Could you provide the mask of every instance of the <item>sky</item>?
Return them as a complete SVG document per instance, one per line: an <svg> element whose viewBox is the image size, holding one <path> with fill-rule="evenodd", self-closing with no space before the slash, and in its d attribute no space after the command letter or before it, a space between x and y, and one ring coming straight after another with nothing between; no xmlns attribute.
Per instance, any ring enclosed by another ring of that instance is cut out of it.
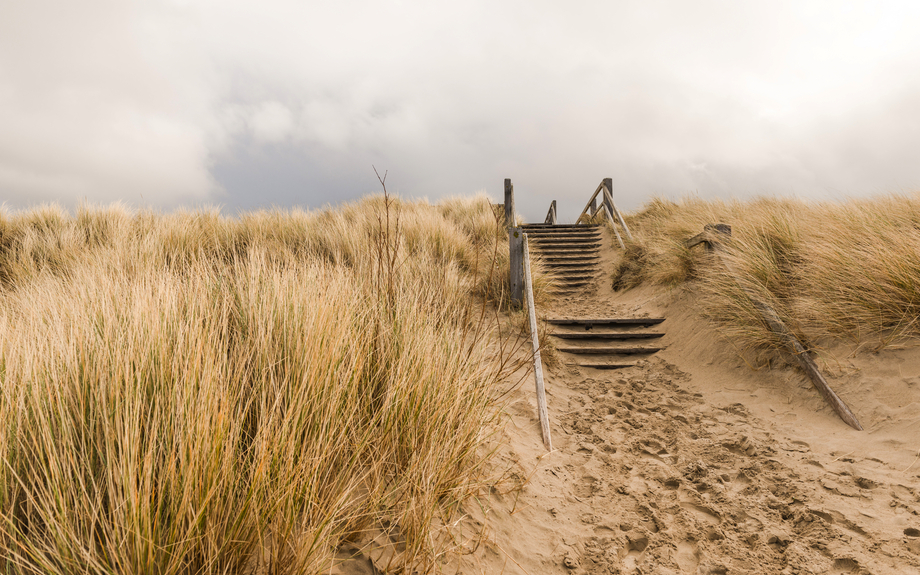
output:
<svg viewBox="0 0 920 575"><path fill-rule="evenodd" d="M559 1L173 0L0 0L0 201L14 211L50 201L67 207L120 201L130 206L170 210L182 207L220 206L225 213L277 206L322 207L381 191L373 167L387 174L387 189L404 197L437 199L483 191L502 202L504 177L514 181L516 206L527 221L541 221L551 200L558 199L560 219L573 220L603 177L613 177L615 203L628 212L654 197L745 198L763 194L825 199L920 190L920 3L873 1Z"/></svg>

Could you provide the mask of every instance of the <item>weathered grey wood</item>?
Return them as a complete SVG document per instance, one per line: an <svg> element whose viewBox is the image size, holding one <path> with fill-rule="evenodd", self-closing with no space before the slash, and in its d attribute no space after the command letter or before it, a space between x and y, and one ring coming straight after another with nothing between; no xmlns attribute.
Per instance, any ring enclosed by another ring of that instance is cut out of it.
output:
<svg viewBox="0 0 920 575"><path fill-rule="evenodd" d="M504 181L504 192L505 226L508 227L513 227L515 224L515 212L513 186L510 178L506 178Z"/></svg>
<svg viewBox="0 0 920 575"><path fill-rule="evenodd" d="M633 348L617 347L572 347L566 348L560 347L556 349L561 352L576 354L611 355L627 355L650 354L660 351L663 348L641 348L637 347Z"/></svg>
<svg viewBox="0 0 920 575"><path fill-rule="evenodd" d="M546 322L555 325L569 325L584 326L589 329L593 326L609 326L613 325L620 326L649 326L659 324L666 320L663 318L579 318L577 319L547 319Z"/></svg>
<svg viewBox="0 0 920 575"><path fill-rule="evenodd" d="M556 210L556 200L553 200L548 211L544 224L555 225L557 221Z"/></svg>
<svg viewBox="0 0 920 575"><path fill-rule="evenodd" d="M736 283L746 294L771 330L778 336L785 346L793 355L811 380L814 386L839 417L852 428L862 431L861 425L848 407L831 388L818 367L807 351L795 335L791 332L771 306L759 300L756 294L742 283L737 272L725 256L719 237L730 237L731 227L724 224L706 225L705 233L707 237L698 241L693 245L705 242L710 245L725 268L732 276Z"/></svg>
<svg viewBox="0 0 920 575"><path fill-rule="evenodd" d="M585 217L588 212L589 208L593 205L597 196L601 191L603 187L603 183L601 183L592 195L585 207L577 219L576 223L580 222L583 217Z"/></svg>
<svg viewBox="0 0 920 575"><path fill-rule="evenodd" d="M510 278L509 282L512 307L518 308L522 305L524 297L523 258L523 233L520 227L512 227L509 231Z"/></svg>
<svg viewBox="0 0 920 575"><path fill-rule="evenodd" d="M617 229L615 222L608 206L605 203L604 209L606 216L613 230L617 240L621 248L625 250L625 244Z"/></svg>
<svg viewBox="0 0 920 575"><path fill-rule="evenodd" d="M605 186L606 190L604 194L605 198L611 209L611 210L618 220L623 229L626 236L629 241L633 241L633 238L629 229L624 219L613 201L612 180L610 177L605 180ZM606 187L609 183L609 188Z"/></svg>
<svg viewBox="0 0 920 575"><path fill-rule="evenodd" d="M530 330L532 338L535 382L539 417L544 445L548 452L553 450L552 446L542 367L533 294L530 266L529 248L526 234L523 234L523 254L525 289Z"/></svg>
<svg viewBox="0 0 920 575"><path fill-rule="evenodd" d="M581 367L587 367L595 369L606 370L621 369L625 368L634 367L636 364L616 364L594 363L579 363L578 365Z"/></svg>
<svg viewBox="0 0 920 575"><path fill-rule="evenodd" d="M634 332L612 333L586 333L581 332L577 333L552 333L549 335L562 339L567 339L590 340L592 339L622 341L634 339L655 339L663 337L665 333L638 333Z"/></svg>

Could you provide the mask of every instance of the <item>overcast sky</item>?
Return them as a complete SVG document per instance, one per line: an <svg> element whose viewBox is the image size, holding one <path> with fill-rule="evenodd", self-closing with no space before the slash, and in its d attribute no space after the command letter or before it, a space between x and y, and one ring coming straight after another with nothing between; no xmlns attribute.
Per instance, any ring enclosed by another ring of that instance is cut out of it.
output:
<svg viewBox="0 0 920 575"><path fill-rule="evenodd" d="M15 209L53 200L66 206L122 200L130 205L170 209L180 206L221 205L227 213L271 205L320 207L380 190L371 165L389 172L387 187L403 196L437 198L484 190L500 202L504 177L514 180L518 210L530 221L542 218L551 199L560 201L560 217L573 219L603 177L614 177L616 204L631 211L652 196L746 197L760 193L822 198L920 190L920 2L573 1L529 1L201 0L0 0L0 200Z"/></svg>

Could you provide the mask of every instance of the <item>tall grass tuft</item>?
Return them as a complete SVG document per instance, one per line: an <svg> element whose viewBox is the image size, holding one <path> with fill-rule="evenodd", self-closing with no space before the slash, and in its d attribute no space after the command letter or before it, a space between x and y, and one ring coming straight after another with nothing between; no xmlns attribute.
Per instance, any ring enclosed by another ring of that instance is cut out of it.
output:
<svg viewBox="0 0 920 575"><path fill-rule="evenodd" d="M816 203L796 200L761 198L744 202L704 201L693 197L678 202L656 199L628 218L638 240L627 248L614 275L614 286L624 289L646 282L671 286L698 279L704 293L704 311L728 337L745 349L772 350L781 346L735 280L703 248L687 249L682 241L702 231L704 224L722 222L732 225L732 240L725 244L726 254L745 288L773 307L796 335L813 345L825 338L843 339L876 348L913 342L920 336L920 195L890 195L869 199L857 199L836 203Z"/></svg>
<svg viewBox="0 0 920 575"><path fill-rule="evenodd" d="M492 332L478 320L477 305L502 305L507 267L500 230L487 197L451 200L438 207L377 196L333 210L257 212L230 219L210 210L169 214L135 213L123 207L81 207L74 217L54 205L0 217L0 552L0 568L9 573L318 573L329 569L336 547L382 525L399 544L392 569L430 571L440 550L430 526L467 497L483 463L483 445L495 420L500 366L487 352Z"/></svg>

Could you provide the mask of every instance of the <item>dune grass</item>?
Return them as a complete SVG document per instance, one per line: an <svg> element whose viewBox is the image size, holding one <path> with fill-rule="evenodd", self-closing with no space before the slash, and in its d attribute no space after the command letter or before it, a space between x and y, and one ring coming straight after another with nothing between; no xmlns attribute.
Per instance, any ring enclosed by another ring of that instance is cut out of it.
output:
<svg viewBox="0 0 920 575"><path fill-rule="evenodd" d="M825 339L843 340L874 349L915 343L920 333L920 195L888 195L873 198L823 203L786 199L766 199L726 202L688 198L676 203L656 198L627 220L637 239L626 251L613 277L615 287L623 289L645 282L672 287L695 279L705 295L703 311L740 350L767 351L782 347L763 321L746 294L702 246L687 250L682 241L702 231L706 223L726 223L732 225L732 240L726 243L727 257L739 274L743 285L775 309L786 324L812 348Z"/></svg>
<svg viewBox="0 0 920 575"><path fill-rule="evenodd" d="M385 528L397 543L393 569L430 570L444 548L430 530L474 490L488 451L482 447L495 423L503 369L486 311L506 304L507 234L497 225L488 198L454 199L437 206L379 196L319 212L276 210L226 218L211 210L161 215L115 207L80 209L74 216L54 206L0 216L0 558L0 569L7 573L318 573L329 567L335 547L372 527Z"/></svg>

